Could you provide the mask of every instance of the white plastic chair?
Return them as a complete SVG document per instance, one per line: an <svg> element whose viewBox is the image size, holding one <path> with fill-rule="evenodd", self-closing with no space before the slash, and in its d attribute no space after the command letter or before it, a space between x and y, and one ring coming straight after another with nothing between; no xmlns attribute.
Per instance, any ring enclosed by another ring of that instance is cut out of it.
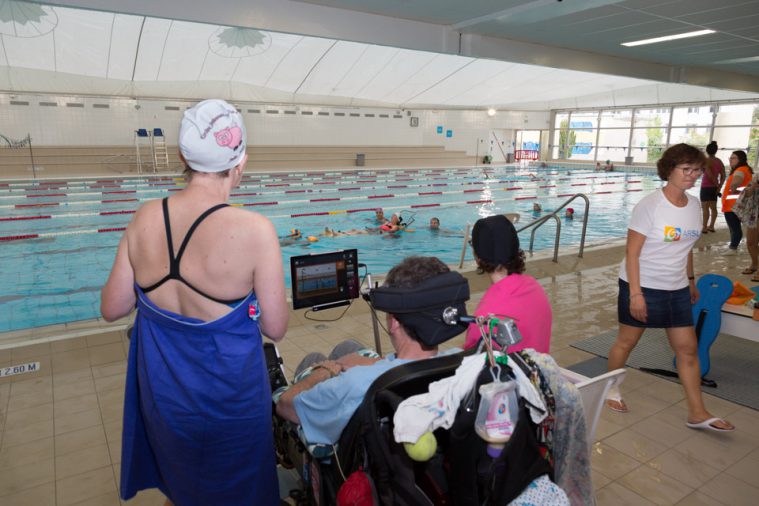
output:
<svg viewBox="0 0 759 506"><path fill-rule="evenodd" d="M626 373L625 369L619 369L591 378L585 376L566 369L562 369L562 375L577 387L581 395L585 414L587 435L588 444L592 446L595 440L594 436L599 418L604 405L607 393L611 387L620 385L623 381Z"/></svg>

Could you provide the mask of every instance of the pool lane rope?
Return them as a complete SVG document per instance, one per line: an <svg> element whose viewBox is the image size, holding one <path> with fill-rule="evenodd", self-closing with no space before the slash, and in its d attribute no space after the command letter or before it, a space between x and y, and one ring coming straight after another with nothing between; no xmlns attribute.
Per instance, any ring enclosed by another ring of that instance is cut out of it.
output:
<svg viewBox="0 0 759 506"><path fill-rule="evenodd" d="M54 232L0 236L0 242L5 242L75 235L116 232L126 231L126 226L59 232ZM495 201L491 199L474 200L438 203L415 204L400 206L386 207L385 209L392 211L397 210L452 207L462 205L470 205L491 204ZM369 212L374 211L376 207L326 211L276 215L266 216L270 219L294 218L348 214L359 212ZM594 194L606 194L642 191L642 189L635 189L631 190L594 192ZM527 200L539 198L536 196L515 197L515 200ZM102 213L79 213L83 216L102 215ZM113 214L132 214L136 211L122 211ZM244 207L246 204L230 204L235 207ZM570 196L575 194L561 194L556 197ZM38 219L48 219L54 216L49 215ZM1 220L15 221L7 218Z"/></svg>

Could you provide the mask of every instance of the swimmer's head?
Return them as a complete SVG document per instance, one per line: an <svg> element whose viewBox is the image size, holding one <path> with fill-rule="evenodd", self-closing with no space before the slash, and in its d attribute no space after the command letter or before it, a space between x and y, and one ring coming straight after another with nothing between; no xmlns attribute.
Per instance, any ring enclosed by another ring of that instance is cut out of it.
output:
<svg viewBox="0 0 759 506"><path fill-rule="evenodd" d="M246 155L246 130L241 115L236 108L223 100L211 99L200 102L184 112L179 131L178 145L183 160L188 167L194 171L206 173L219 173L235 167L241 164Z"/></svg>
<svg viewBox="0 0 759 506"><path fill-rule="evenodd" d="M566 216L571 217L574 215L574 209L570 207L566 209Z"/></svg>
<svg viewBox="0 0 759 506"><path fill-rule="evenodd" d="M317 237L313 236L308 236L306 239L310 242L317 242L320 240Z"/></svg>
<svg viewBox="0 0 759 506"><path fill-rule="evenodd" d="M430 219L430 229L434 230L438 230L440 226L440 222L438 218L436 217L434 217Z"/></svg>
<svg viewBox="0 0 759 506"><path fill-rule="evenodd" d="M541 204L540 204L536 202L536 203L533 204L533 211L537 212L542 211L542 207Z"/></svg>
<svg viewBox="0 0 759 506"><path fill-rule="evenodd" d="M376 208L375 211L375 215L377 219L384 219L384 212L382 208Z"/></svg>

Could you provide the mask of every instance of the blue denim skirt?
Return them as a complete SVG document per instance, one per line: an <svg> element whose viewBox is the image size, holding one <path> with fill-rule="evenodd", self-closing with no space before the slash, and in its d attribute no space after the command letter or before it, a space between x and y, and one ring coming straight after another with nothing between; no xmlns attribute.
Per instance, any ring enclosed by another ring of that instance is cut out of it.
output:
<svg viewBox="0 0 759 506"><path fill-rule="evenodd" d="M690 300L690 291L689 287L671 291L665 290L653 289L641 287L647 310L647 323L636 320L630 313L630 294L629 283L619 278L618 313L619 323L640 328L668 328L693 326L692 307Z"/></svg>

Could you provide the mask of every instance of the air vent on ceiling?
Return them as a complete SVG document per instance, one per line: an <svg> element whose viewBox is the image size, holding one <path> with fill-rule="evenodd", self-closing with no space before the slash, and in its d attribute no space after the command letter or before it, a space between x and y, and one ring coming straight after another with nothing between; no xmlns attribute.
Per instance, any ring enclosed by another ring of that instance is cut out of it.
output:
<svg viewBox="0 0 759 506"><path fill-rule="evenodd" d="M362 116L358 113L350 113L350 117L359 117Z"/></svg>
<svg viewBox="0 0 759 506"><path fill-rule="evenodd" d="M389 115L387 114L380 114L379 117L382 118L389 118Z"/></svg>
<svg viewBox="0 0 759 506"><path fill-rule="evenodd" d="M24 101L12 100L11 99L10 104L13 105L28 106L29 104L29 102L28 101Z"/></svg>
<svg viewBox="0 0 759 506"><path fill-rule="evenodd" d="M328 116L331 114L328 112L318 112L318 115L321 116Z"/></svg>
<svg viewBox="0 0 759 506"><path fill-rule="evenodd" d="M301 111L301 115L313 115L313 112L311 111Z"/></svg>
<svg viewBox="0 0 759 506"><path fill-rule="evenodd" d="M163 108L167 111L178 111L181 109L177 106L166 106Z"/></svg>
<svg viewBox="0 0 759 506"><path fill-rule="evenodd" d="M296 113L296 111L290 110L286 110L285 109L284 114L289 115L295 115Z"/></svg>
<svg viewBox="0 0 759 506"><path fill-rule="evenodd" d="M397 119L401 119L404 117L401 115L396 114L392 116L394 117L392 118Z"/></svg>
<svg viewBox="0 0 759 506"><path fill-rule="evenodd" d="M92 108L105 109L109 109L109 104L93 104Z"/></svg>
<svg viewBox="0 0 759 506"><path fill-rule="evenodd" d="M260 114L261 110L259 109L247 109L247 112L253 114Z"/></svg>
<svg viewBox="0 0 759 506"><path fill-rule="evenodd" d="M39 106L46 107L57 107L57 102L39 102Z"/></svg>
<svg viewBox="0 0 759 506"><path fill-rule="evenodd" d="M371 118L375 117L375 114L371 113L368 113L364 114L364 117L373 117Z"/></svg>
<svg viewBox="0 0 759 506"><path fill-rule="evenodd" d="M85 104L83 103L67 103L66 105L67 107L78 108L84 108Z"/></svg>
<svg viewBox="0 0 759 506"><path fill-rule="evenodd" d="M333 113L334 116L339 117L344 117L345 115L345 113L340 112L337 112Z"/></svg>
<svg viewBox="0 0 759 506"><path fill-rule="evenodd" d="M279 114L279 110L266 110L266 113L269 114Z"/></svg>

